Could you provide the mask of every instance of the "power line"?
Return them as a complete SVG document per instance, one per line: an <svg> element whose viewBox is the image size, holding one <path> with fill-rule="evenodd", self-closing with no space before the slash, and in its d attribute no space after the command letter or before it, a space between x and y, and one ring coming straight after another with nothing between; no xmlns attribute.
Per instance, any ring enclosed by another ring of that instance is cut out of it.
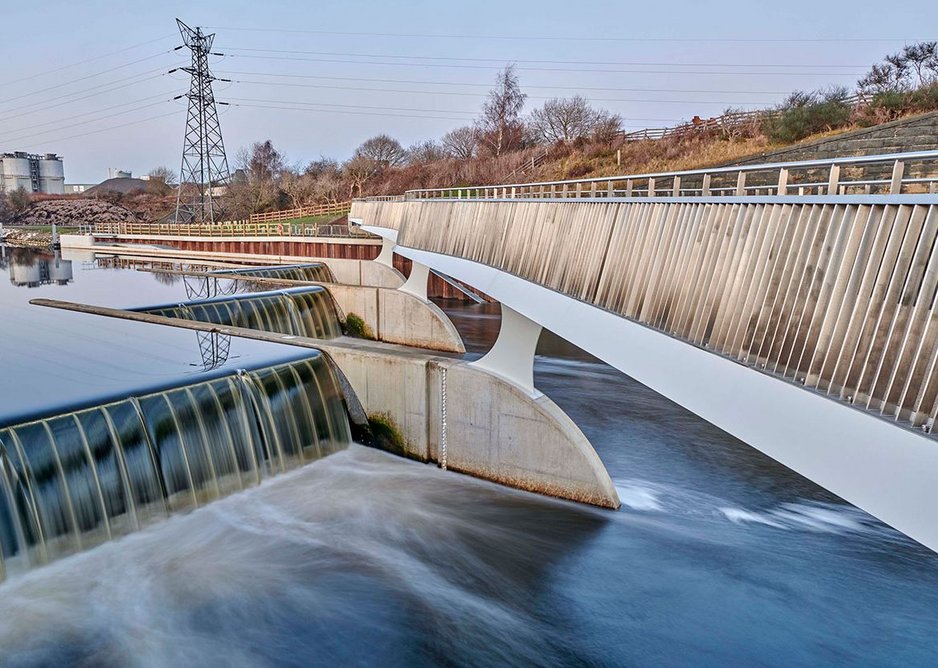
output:
<svg viewBox="0 0 938 668"><path fill-rule="evenodd" d="M307 107L293 107L273 105L263 105L244 103L232 103L232 106L239 107L246 107L264 109L271 109L297 111L301 111L309 113L328 113L348 115L355 115L376 116L386 118L401 118L443 120L462 122L466 122L465 118L448 117L444 116L372 112L348 110L330 109L314 109Z"/></svg>
<svg viewBox="0 0 938 668"><path fill-rule="evenodd" d="M619 42L651 42L682 43L686 42L703 43L847 43L851 42L864 43L907 42L922 41L921 39L911 40L906 39L877 37L873 38L752 38L706 38L636 37L606 37L503 35L404 33L361 32L245 27L227 27L210 27L216 30L287 33L350 36L390 37L401 38L470 39L554 41Z"/></svg>
<svg viewBox="0 0 938 668"><path fill-rule="evenodd" d="M0 138L5 143L19 142L25 139L30 139L43 136L53 132L96 122L146 109L163 104L170 101L170 99L165 99L150 103L138 107L109 114L95 118L66 125L61 125L53 130L47 130L25 135ZM49 123L43 124L48 125Z"/></svg>
<svg viewBox="0 0 938 668"><path fill-rule="evenodd" d="M166 113L153 116L118 125L110 126L106 128L68 136L44 140L43 143L49 144L92 135L110 131L170 116L177 115L176 111Z"/></svg>
<svg viewBox="0 0 938 668"><path fill-rule="evenodd" d="M270 105L261 108L272 108L296 110L305 110L310 107L329 107L329 109L307 109L311 111L332 111L334 106L337 113L344 113L341 109L369 109L408 112L423 112L434 113L435 110L429 110L380 106L352 105L290 101L272 100L249 98L229 98L234 106L260 107L256 104L245 104L245 102L258 103L266 103ZM681 122L681 119L637 118L625 118L621 120L632 121L657 122ZM470 119L463 118L436 116L414 116L407 114L395 114L400 117L425 118L437 118L448 120L465 121ZM465 114L471 117L475 117L477 113L449 110L440 110L440 114ZM369 115L386 115L376 112L357 112ZM302 105L298 108L274 105Z"/></svg>
<svg viewBox="0 0 938 668"><path fill-rule="evenodd" d="M672 70L630 70L562 68L521 66L516 69L520 71L536 71L581 73L642 74L655 74L720 75L755 76L843 76L846 72L757 72L749 71L743 72ZM389 62L385 61L363 61L343 59L317 58L308 58L293 56L269 56L259 55L229 54L229 57L238 58L288 61L311 62L408 67L421 67L451 69L471 69L502 70L502 66L488 65L421 63Z"/></svg>
<svg viewBox="0 0 938 668"><path fill-rule="evenodd" d="M362 91L369 92L384 92L408 94L445 95L479 98L483 95L479 92L439 91L387 88L344 86L324 84L307 84L280 82L256 81L235 79L232 83L254 85L297 87L336 90ZM641 98L607 98L590 96L590 100L598 102L656 103L706 104L723 105L769 105L774 103L770 101L735 101L731 102L711 100L664 100ZM555 98L559 96L528 96L529 99L546 100Z"/></svg>
<svg viewBox="0 0 938 668"><path fill-rule="evenodd" d="M290 104L320 106L340 108L384 110L412 112L436 112L440 113L465 115L470 117L474 117L478 114L472 111L450 110L437 110L414 108L388 107L383 105L379 106L341 104L334 103L311 102L288 100L273 100L250 98L228 98L232 101L260 102L264 103L281 104Z"/></svg>
<svg viewBox="0 0 938 668"><path fill-rule="evenodd" d="M705 67L724 67L747 68L761 67L784 68L845 68L863 70L867 65L809 64L783 64L707 63L696 62L690 63L672 62L610 61L550 60L530 60L511 58L490 58L434 56L360 53L256 48L228 47L227 51L255 52L289 54L337 56L363 58L382 58L476 62L539 64L590 65L627 66Z"/></svg>
<svg viewBox="0 0 938 668"><path fill-rule="evenodd" d="M289 74L262 72L227 71L219 73L224 75L267 76L293 78L390 83L396 83L426 85L465 86L491 88L491 83L484 83L453 81L439 81L390 79L384 78L369 78L337 76ZM568 88L578 90L611 91L616 92L662 92L685 93L786 95L791 91L716 90L708 89L637 88L607 87L585 87L577 86ZM562 89L566 87L524 84L524 88L543 89Z"/></svg>
<svg viewBox="0 0 938 668"><path fill-rule="evenodd" d="M4 87L18 82L35 79L35 78L61 72L62 70L67 69L113 56L161 41L173 36L171 33L163 36L121 49L82 60L59 66L53 69L31 74L20 78L0 83L0 87Z"/></svg>
<svg viewBox="0 0 938 668"><path fill-rule="evenodd" d="M77 78L64 83L58 84L26 93L17 96L6 98L3 103L6 103L35 95L41 93L67 86L93 78L149 60L168 54L172 54L171 50L155 54L101 71L93 74Z"/></svg>
<svg viewBox="0 0 938 668"><path fill-rule="evenodd" d="M46 110L58 107L126 88L134 85L166 76L165 67L156 69L86 89L92 92L96 89L105 88L105 90L100 90L75 97L79 92L66 94L70 99L63 100L59 97L33 102L13 108L0 111L0 113L7 113L8 115L0 117L0 122L26 115L33 114L39 108ZM160 72L154 76L147 76L141 79L137 77L147 73ZM22 113L10 114L9 113L21 110L29 110ZM60 100L52 105L47 103L55 100ZM129 82L114 86L112 84L129 81Z"/></svg>

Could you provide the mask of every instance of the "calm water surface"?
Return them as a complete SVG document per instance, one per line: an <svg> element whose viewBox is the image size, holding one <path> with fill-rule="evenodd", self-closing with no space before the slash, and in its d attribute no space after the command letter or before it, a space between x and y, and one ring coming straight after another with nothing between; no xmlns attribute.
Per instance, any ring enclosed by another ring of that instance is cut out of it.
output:
<svg viewBox="0 0 938 668"><path fill-rule="evenodd" d="M358 446L253 489L107 545L16 578L0 586L0 665L4 666L513 665L767 665L938 665L938 556L564 342L544 336L536 366L536 384L570 414L594 444L616 483L624 505L619 512L602 511L521 493ZM55 291L55 297L128 305L172 300L183 286L161 284L148 275L78 267L72 283L17 292ZM497 307L445 305L476 356L494 339L498 324ZM29 313L0 272L0 305L4 315Z"/></svg>

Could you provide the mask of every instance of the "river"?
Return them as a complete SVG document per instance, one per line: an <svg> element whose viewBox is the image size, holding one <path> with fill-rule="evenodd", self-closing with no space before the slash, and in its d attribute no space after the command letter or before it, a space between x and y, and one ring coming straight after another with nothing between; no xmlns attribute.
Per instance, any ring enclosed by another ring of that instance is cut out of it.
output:
<svg viewBox="0 0 938 668"><path fill-rule="evenodd" d="M557 338L544 335L536 363L536 385L562 407L588 435L613 477L624 505L615 513L527 494L357 446L186 514L0 584L0 665L5 666L527 665L676 666L935 665L938 661L938 557L859 510ZM82 299L82 282L100 296L109 285L115 300L147 300L135 288L149 281L161 298L169 289L143 274L76 266L74 283L17 291L23 299L2 301L4 309L26 313L25 296ZM473 357L493 341L498 325L497 307L446 303Z"/></svg>

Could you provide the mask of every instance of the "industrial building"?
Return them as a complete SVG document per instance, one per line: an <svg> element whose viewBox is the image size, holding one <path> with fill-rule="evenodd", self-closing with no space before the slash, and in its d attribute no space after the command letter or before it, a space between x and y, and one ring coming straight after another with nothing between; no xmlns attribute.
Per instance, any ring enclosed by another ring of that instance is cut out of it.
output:
<svg viewBox="0 0 938 668"><path fill-rule="evenodd" d="M13 152L11 153L0 153L0 192L12 192L22 188L30 193L65 194L63 159L55 154L36 155L23 152Z"/></svg>

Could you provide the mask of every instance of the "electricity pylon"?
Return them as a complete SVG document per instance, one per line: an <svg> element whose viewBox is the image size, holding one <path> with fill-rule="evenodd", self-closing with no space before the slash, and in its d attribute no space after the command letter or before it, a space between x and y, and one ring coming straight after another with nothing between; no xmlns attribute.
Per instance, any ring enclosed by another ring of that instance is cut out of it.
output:
<svg viewBox="0 0 938 668"><path fill-rule="evenodd" d="M182 20L176 19L184 44L191 52L191 67L179 68L191 75L190 91L185 96L189 102L175 217L176 223L215 223L218 212L214 189L229 184L230 176L212 85L216 79L209 70L208 58L211 52L215 34L204 34L200 28L191 29Z"/></svg>

